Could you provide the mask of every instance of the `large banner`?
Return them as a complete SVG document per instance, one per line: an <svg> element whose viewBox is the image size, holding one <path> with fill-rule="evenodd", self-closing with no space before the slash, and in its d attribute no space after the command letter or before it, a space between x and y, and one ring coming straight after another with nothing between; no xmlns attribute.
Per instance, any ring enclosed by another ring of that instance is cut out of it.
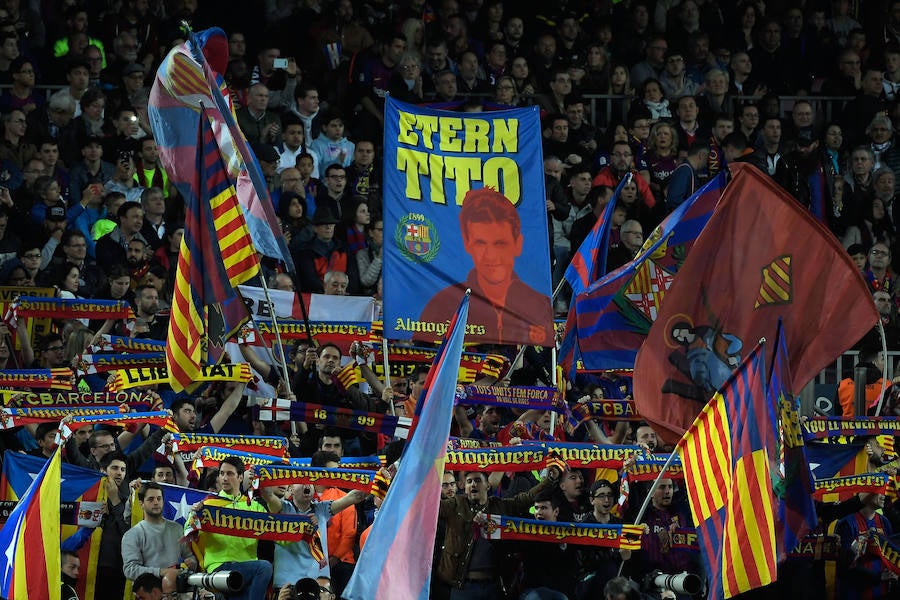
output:
<svg viewBox="0 0 900 600"><path fill-rule="evenodd" d="M388 98L385 107L385 153L384 337L439 342L467 287L472 290L465 342L552 346L554 338L550 290L550 269L545 190L538 107L483 113L457 113L414 106Z"/></svg>

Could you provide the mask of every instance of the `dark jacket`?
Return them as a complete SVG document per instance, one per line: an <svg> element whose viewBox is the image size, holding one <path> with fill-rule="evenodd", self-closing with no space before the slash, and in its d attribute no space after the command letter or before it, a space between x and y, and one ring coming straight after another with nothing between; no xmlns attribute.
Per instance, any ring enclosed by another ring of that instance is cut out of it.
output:
<svg viewBox="0 0 900 600"><path fill-rule="evenodd" d="M442 500L439 509L439 517L446 523L446 530L437 571L438 577L445 583L461 589L464 582L475 541L473 522L476 512L464 495L460 495L450 499ZM498 515L507 515L524 514L533 503L536 496L543 490L557 483L546 477L533 488L512 498L503 499L496 497L488 497L486 513Z"/></svg>

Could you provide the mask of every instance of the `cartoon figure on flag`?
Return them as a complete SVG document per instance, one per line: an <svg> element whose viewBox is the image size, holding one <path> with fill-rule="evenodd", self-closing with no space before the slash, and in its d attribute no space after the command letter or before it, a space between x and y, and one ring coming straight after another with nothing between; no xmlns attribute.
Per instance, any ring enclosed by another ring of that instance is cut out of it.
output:
<svg viewBox="0 0 900 600"><path fill-rule="evenodd" d="M384 200L386 235L384 250L384 322L385 338L439 342L465 290L472 289L466 343L524 344L549 346L554 343L550 285L550 263L538 112L534 107L477 114L463 114L410 105L388 98L385 107L385 163Z"/></svg>
<svg viewBox="0 0 900 600"><path fill-rule="evenodd" d="M670 329L669 345L678 348L669 355L669 361L693 383L689 384L673 379L669 379L663 384L662 393L675 393L682 396L704 402L724 384L741 361L740 353L743 346L742 340L736 336L705 325L694 327L686 315L680 314L672 318L675 322Z"/></svg>

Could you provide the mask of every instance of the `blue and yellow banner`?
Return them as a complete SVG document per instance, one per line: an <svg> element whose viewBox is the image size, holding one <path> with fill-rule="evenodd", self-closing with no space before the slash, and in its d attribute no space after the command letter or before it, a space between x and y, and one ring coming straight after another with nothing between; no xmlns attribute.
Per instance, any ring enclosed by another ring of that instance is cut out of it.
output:
<svg viewBox="0 0 900 600"><path fill-rule="evenodd" d="M465 342L472 343L527 344L549 346L554 343L550 290L549 249L539 113L537 107L482 113L456 113L405 104L388 97L385 104L384 172L385 248L384 334L390 339L440 341L467 287L472 290Z"/></svg>

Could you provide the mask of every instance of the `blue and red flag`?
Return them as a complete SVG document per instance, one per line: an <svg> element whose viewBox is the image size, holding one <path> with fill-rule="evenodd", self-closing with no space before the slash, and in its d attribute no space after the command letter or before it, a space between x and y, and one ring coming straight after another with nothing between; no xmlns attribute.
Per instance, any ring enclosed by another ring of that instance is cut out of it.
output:
<svg viewBox="0 0 900 600"><path fill-rule="evenodd" d="M766 393L761 345L757 346L707 404L679 442L677 448L685 475L685 482L703 561L709 580L709 599L720 600L770 584L777 579L777 556L775 536L775 502L770 467L775 448L767 442L774 442L773 412Z"/></svg>
<svg viewBox="0 0 900 600"><path fill-rule="evenodd" d="M603 213L597 221L591 231L574 254L564 276L566 280L572 288L574 295L582 293L596 280L606 274L606 265L609 246L609 240L614 210L623 186L632 180L633 175L629 172L620 181L611 199L607 204Z"/></svg>
<svg viewBox="0 0 900 600"><path fill-rule="evenodd" d="M810 211L817 220L827 226L828 222L826 216L826 195L827 183L823 167L820 163L813 172L808 175L808 182L810 193Z"/></svg>
<svg viewBox="0 0 900 600"><path fill-rule="evenodd" d="M560 352L560 362L569 374L580 357L585 370L612 370L633 368L637 353L657 316L659 308L670 285L697 237L706 225L724 190L727 174L723 172L707 183L669 215L651 234L635 259L592 284L584 293L576 295L571 307L564 340Z"/></svg>
<svg viewBox="0 0 900 600"><path fill-rule="evenodd" d="M791 381L787 343L784 331L784 324L780 322L776 342L774 356L767 389L769 396L769 407L775 409L778 418L772 422L780 424L775 441L780 450L780 456L775 457L777 467L774 487L778 501L778 518L776 525L779 562L785 559L788 553L792 551L810 530L816 527L818 521L813 498L814 485L799 420L799 399L787 388Z"/></svg>
<svg viewBox="0 0 900 600"><path fill-rule="evenodd" d="M185 229L179 253L166 349L166 355L170 384L178 392L196 381L201 366L210 360L209 347L224 346L223 340L232 336L249 316L237 296L236 286L249 280L259 272L259 262L232 184L227 173L204 106L198 126L196 145L200 150L196 156L197 187L200 193L187 199ZM224 324L215 335L210 335L208 312L217 314ZM222 308L206 310L212 304ZM219 357L212 356L213 363Z"/></svg>
<svg viewBox="0 0 900 600"><path fill-rule="evenodd" d="M0 557L0 596L13 600L59 600L61 595L60 506L61 467L61 449L57 448L51 459L47 460L10 515L0 533L0 545L4 550Z"/></svg>
<svg viewBox="0 0 900 600"><path fill-rule="evenodd" d="M211 28L189 36L189 40L171 50L161 63L151 90L148 112L153 133L159 147L160 159L171 181L186 200L200 195L195 157L197 152L196 132L199 125L201 105L205 107L227 174L235 190L254 244L262 254L283 261L292 272L293 264L284 237L272 233L279 231L278 221L259 165L237 123L229 92L222 76L228 63L228 40L221 28Z"/></svg>
<svg viewBox="0 0 900 600"><path fill-rule="evenodd" d="M391 484L343 597L349 600L428 600L433 553L422 549L433 547L440 501L440 488L452 415L459 360L461 356L469 308L469 296L467 292L449 324L447 332L426 380L424 390L417 403L415 425L401 458L399 469Z"/></svg>

